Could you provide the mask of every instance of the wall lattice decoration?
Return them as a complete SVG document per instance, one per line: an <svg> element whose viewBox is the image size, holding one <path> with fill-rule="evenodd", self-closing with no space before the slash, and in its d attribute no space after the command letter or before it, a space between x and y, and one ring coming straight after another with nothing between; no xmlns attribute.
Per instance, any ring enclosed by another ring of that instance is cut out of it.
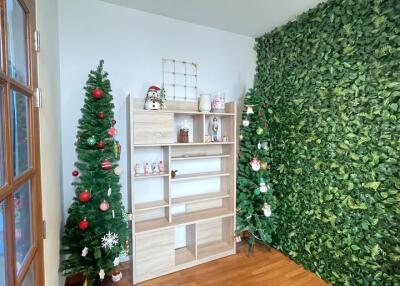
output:
<svg viewBox="0 0 400 286"><path fill-rule="evenodd" d="M162 86L165 90L167 100L172 100L197 101L198 97L198 64L192 62L176 60L177 59L170 59L162 58Z"/></svg>

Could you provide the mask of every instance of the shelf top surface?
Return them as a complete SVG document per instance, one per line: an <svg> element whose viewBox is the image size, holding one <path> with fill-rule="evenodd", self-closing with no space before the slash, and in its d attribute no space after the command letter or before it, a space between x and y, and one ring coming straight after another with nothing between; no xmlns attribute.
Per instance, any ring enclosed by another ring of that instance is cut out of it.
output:
<svg viewBox="0 0 400 286"><path fill-rule="evenodd" d="M135 109L134 108L133 113L139 112L152 113L172 113L177 114L196 115L201 115L220 116L231 116L235 115L235 113L223 112L203 112L192 110L167 110L169 109L161 110L149 110L139 109Z"/></svg>
<svg viewBox="0 0 400 286"><path fill-rule="evenodd" d="M146 221L136 223L135 230L136 234L140 234L145 233L150 231L154 231L167 228L172 227L179 225L183 225L195 223L206 220L210 219L231 216L235 214L231 211L223 208L217 208L215 209L209 209L195 212L191 213L176 215L172 217L172 222L168 222L168 220L164 218Z"/></svg>

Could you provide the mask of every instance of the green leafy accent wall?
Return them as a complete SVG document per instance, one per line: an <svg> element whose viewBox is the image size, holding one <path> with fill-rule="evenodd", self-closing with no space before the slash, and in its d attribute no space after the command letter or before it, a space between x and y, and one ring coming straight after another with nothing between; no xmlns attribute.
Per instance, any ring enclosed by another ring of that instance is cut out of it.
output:
<svg viewBox="0 0 400 286"><path fill-rule="evenodd" d="M271 177L277 199L275 212L278 226L274 239L276 246L295 260L335 285L359 285L365 286L400 285L400 106L400 0L333 0L324 3L300 16L296 20L261 37L256 40L257 64L255 87L263 93L272 112L268 119L269 133L271 144Z"/></svg>

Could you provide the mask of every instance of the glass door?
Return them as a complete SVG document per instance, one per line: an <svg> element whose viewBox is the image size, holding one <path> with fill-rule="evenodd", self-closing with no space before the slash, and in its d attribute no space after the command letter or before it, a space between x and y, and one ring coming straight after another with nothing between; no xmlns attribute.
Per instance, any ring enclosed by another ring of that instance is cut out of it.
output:
<svg viewBox="0 0 400 286"><path fill-rule="evenodd" d="M34 106L34 91L37 86L36 56L33 47L35 21L34 8L34 0L0 0L1 59L0 78L0 286L43 286L42 223L40 183L38 111Z"/></svg>

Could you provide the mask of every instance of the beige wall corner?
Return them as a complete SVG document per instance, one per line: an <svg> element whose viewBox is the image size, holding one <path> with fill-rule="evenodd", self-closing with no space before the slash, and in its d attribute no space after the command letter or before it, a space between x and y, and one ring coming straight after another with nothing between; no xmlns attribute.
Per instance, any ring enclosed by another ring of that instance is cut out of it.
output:
<svg viewBox="0 0 400 286"><path fill-rule="evenodd" d="M39 113L40 127L41 161L43 214L43 218L46 222L47 237L44 241L44 253L45 285L61 285L58 269L60 257L59 253L60 245L60 225L62 220L61 213L62 208L61 201L61 151L60 118L59 63L58 26L58 0L36 0L36 6L37 28L40 32L41 43L38 58L39 86L42 90L43 95L42 106Z"/></svg>

